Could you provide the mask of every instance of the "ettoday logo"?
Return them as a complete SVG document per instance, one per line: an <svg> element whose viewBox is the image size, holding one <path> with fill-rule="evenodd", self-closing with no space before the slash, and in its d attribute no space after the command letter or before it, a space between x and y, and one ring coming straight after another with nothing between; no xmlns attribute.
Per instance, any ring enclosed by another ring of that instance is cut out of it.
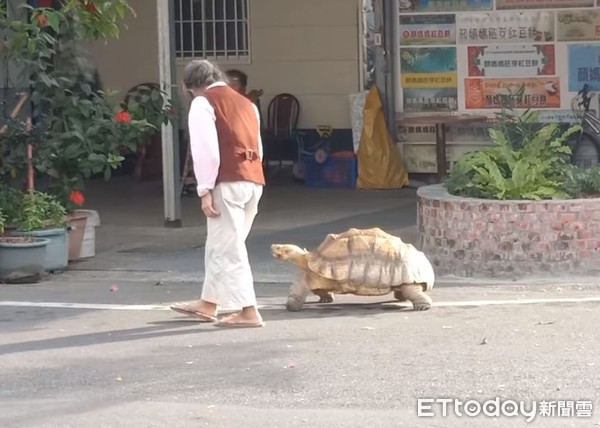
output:
<svg viewBox="0 0 600 428"><path fill-rule="evenodd" d="M458 417L476 417L482 414L489 417L524 417L527 422L532 422L537 416L550 417L556 416L561 417L592 417L592 402L588 400L565 400L551 401L543 400L539 402L535 400L528 404L523 401L509 400L502 400L498 397L482 402L473 399L465 401L452 398L418 398L417 403L417 417L433 417L438 416L447 417L451 411Z"/></svg>

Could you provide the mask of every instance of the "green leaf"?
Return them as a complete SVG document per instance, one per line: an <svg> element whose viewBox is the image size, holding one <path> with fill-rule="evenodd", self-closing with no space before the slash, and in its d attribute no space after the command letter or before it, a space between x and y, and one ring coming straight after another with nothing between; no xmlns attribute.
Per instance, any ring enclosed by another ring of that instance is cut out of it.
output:
<svg viewBox="0 0 600 428"><path fill-rule="evenodd" d="M60 17L59 13L47 9L45 13L48 19L48 23L50 26L54 31L54 32L59 33L60 31Z"/></svg>
<svg viewBox="0 0 600 428"><path fill-rule="evenodd" d="M512 172L512 181L515 188L522 188L526 186L528 181L528 172L530 168L530 164L528 159L521 159L516 163L514 168Z"/></svg>
<svg viewBox="0 0 600 428"><path fill-rule="evenodd" d="M81 86L82 91L88 96L92 93L92 89L90 85L91 84L86 83L82 83Z"/></svg>
<svg viewBox="0 0 600 428"><path fill-rule="evenodd" d="M35 39L29 39L27 43L27 49L29 53L34 53L36 50L36 44Z"/></svg>

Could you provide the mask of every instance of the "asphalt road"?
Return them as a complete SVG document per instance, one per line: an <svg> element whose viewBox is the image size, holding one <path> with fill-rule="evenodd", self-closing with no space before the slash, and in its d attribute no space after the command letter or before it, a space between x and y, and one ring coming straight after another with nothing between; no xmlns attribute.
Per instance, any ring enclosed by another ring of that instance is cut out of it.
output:
<svg viewBox="0 0 600 428"><path fill-rule="evenodd" d="M597 314L600 307L600 288L592 286L435 287L433 309L417 313L384 297L364 299L342 295L331 305L308 304L302 313L289 313L283 307L288 286L280 284L258 284L257 289L266 325L263 329L222 329L188 319L165 308L169 302L196 297L199 285L166 283L57 280L30 286L0 286L0 426L4 428L155 427L473 427L492 426L591 427L600 425L600 346ZM517 416L442 416L439 403L433 407L435 417L417 417L417 398L475 400L482 403L490 399L524 401L528 411L536 400L538 413L530 424L522 413ZM551 418L539 415L542 400L571 403L574 415ZM583 417L586 401L592 401L592 417Z"/></svg>

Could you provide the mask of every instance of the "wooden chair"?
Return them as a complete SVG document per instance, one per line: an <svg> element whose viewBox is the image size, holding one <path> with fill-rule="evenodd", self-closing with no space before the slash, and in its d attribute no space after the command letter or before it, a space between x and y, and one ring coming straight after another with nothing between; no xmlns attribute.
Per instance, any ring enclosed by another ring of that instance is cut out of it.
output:
<svg viewBox="0 0 600 428"><path fill-rule="evenodd" d="M299 154L299 148L297 128L300 110L300 104L296 97L288 93L283 93L275 96L269 103L267 113L267 122L262 134L265 167L268 169L269 162L274 161L279 162L279 173L281 170L283 161L297 161Z"/></svg>

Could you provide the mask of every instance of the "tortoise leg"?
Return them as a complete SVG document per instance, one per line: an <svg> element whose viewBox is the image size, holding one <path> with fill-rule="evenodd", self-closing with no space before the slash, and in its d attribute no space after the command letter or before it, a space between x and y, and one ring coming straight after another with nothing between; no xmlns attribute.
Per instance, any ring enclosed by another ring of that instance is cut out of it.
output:
<svg viewBox="0 0 600 428"><path fill-rule="evenodd" d="M334 301L334 293L325 291L323 290L313 290L313 293L320 297L320 299L318 303L330 303Z"/></svg>
<svg viewBox="0 0 600 428"><path fill-rule="evenodd" d="M409 300L404 295L402 292L402 290L395 290L394 293L394 298L400 302L403 302Z"/></svg>
<svg viewBox="0 0 600 428"><path fill-rule="evenodd" d="M394 294L401 292L403 299L400 301L408 300L412 302L414 310L417 311L427 310L431 308L432 300L423 290L423 286L420 284L412 284L408 285L405 285L399 290Z"/></svg>
<svg viewBox="0 0 600 428"><path fill-rule="evenodd" d="M308 284L308 278L306 273L301 273L293 284L290 288L286 306L287 311L298 311L302 310L303 306L310 291Z"/></svg>

